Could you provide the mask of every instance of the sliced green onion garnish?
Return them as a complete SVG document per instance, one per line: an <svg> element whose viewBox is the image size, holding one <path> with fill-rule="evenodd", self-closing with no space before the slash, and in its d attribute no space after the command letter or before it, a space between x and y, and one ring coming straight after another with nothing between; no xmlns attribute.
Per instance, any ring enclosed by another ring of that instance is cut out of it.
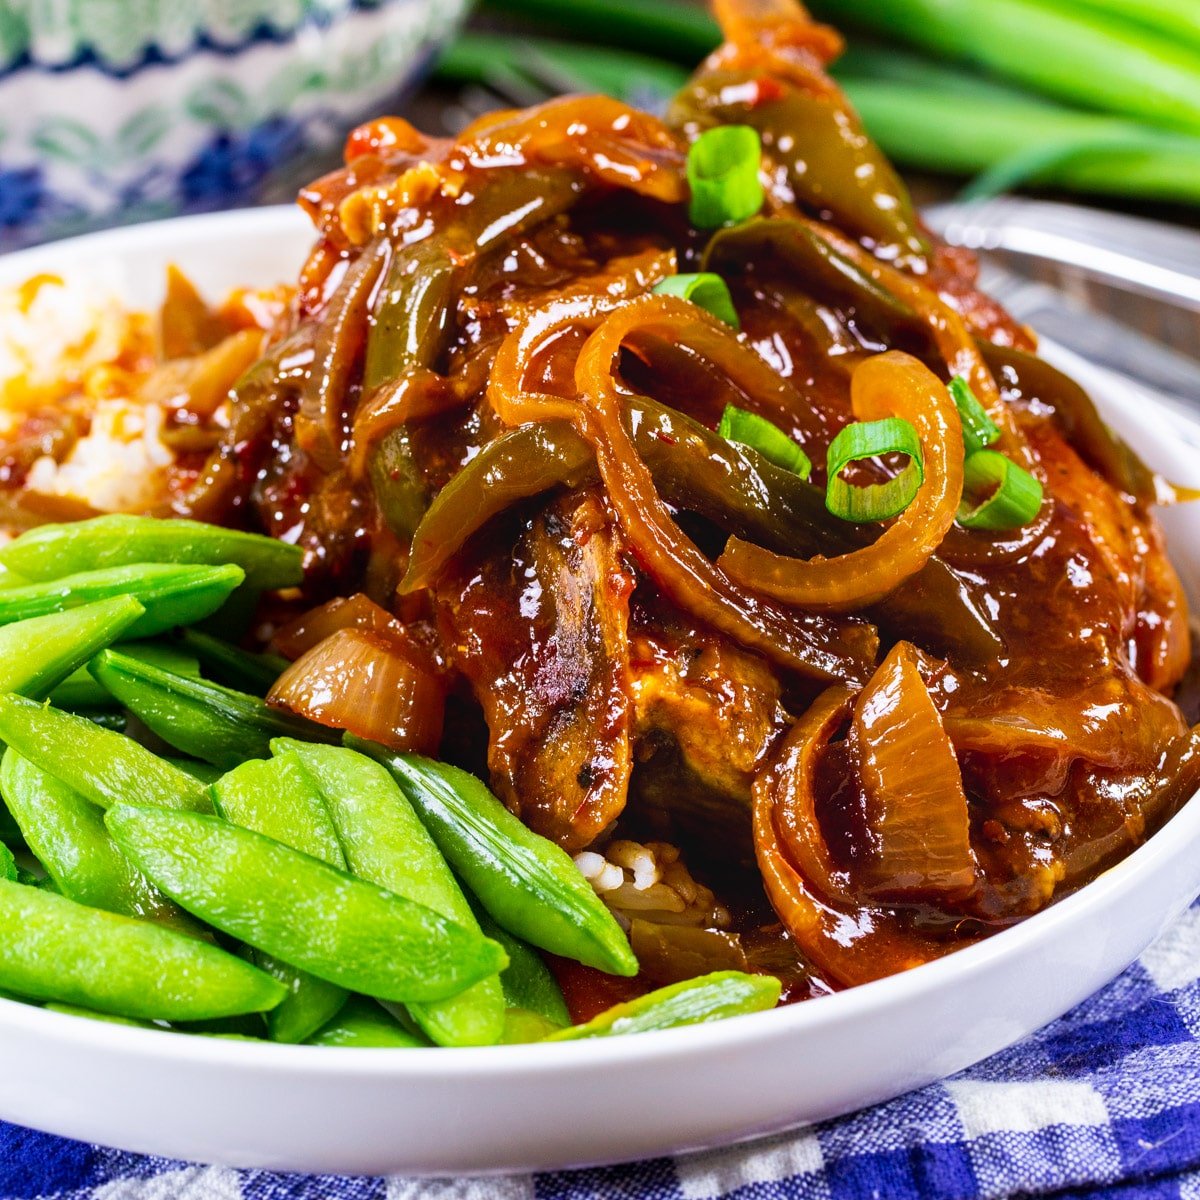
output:
<svg viewBox="0 0 1200 1200"><path fill-rule="evenodd" d="M915 428L906 419L893 417L871 422L858 422L844 427L830 444L827 455L826 508L840 519L861 523L882 521L898 515L912 502L924 479L923 455ZM852 485L841 478L840 473L848 464L893 453L908 455L909 462L900 473L885 483L862 486Z"/></svg>
<svg viewBox="0 0 1200 1200"><path fill-rule="evenodd" d="M728 441L751 447L776 466L794 473L805 479L810 476L812 465L810 459L796 442L770 421L758 415L731 405L726 405L716 432Z"/></svg>
<svg viewBox="0 0 1200 1200"><path fill-rule="evenodd" d="M706 130L690 147L687 160L687 176L691 191L690 216L693 225L702 229L716 228L746 220L759 212L764 201L764 192L759 179L761 144L758 132L748 125L725 125Z"/></svg>
<svg viewBox="0 0 1200 1200"><path fill-rule="evenodd" d="M980 450L968 455L964 465L964 495L957 517L959 524L969 529L996 530L1010 530L1028 524L1037 516L1043 500L1043 487L1035 477L996 451ZM986 497L973 506L969 497Z"/></svg>
<svg viewBox="0 0 1200 1200"><path fill-rule="evenodd" d="M958 410L962 425L962 433L965 452L968 456L990 445L1000 437L1000 430L991 419L963 376L956 376L950 381L949 390Z"/></svg>
<svg viewBox="0 0 1200 1200"><path fill-rule="evenodd" d="M709 272L672 275L658 282L652 290L656 294L673 295L689 301L735 329L740 330L740 323L727 285L720 275Z"/></svg>

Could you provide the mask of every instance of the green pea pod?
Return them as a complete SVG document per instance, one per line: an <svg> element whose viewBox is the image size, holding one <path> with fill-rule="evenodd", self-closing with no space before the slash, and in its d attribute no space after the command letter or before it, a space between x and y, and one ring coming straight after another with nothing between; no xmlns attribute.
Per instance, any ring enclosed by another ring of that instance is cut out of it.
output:
<svg viewBox="0 0 1200 1200"><path fill-rule="evenodd" d="M145 613L144 607L132 596L120 596L0 627L0 691L11 691L41 699L96 653L116 640Z"/></svg>
<svg viewBox="0 0 1200 1200"><path fill-rule="evenodd" d="M151 637L178 625L188 625L216 610L242 579L243 573L238 566L176 566L157 564L140 564L78 573L54 580L0 590L0 626L119 596L131 596L141 603L146 611L123 632L130 639Z"/></svg>
<svg viewBox="0 0 1200 1200"><path fill-rule="evenodd" d="M132 917L141 917L172 925L194 934L199 932L195 922L165 897L124 857L105 828L102 810L60 780L9 748L0 762L0 790L28 845L61 894L79 903Z"/></svg>
<svg viewBox="0 0 1200 1200"><path fill-rule="evenodd" d="M188 758L169 756L165 760L183 772L206 786L210 786L222 777L224 771L212 764Z"/></svg>
<svg viewBox="0 0 1200 1200"><path fill-rule="evenodd" d="M117 1016L112 1014L99 1012L76 1005L56 1002L50 1002L41 1006L47 1011L55 1012L65 1015L100 1021L109 1024L115 1024L139 1028L168 1031L167 1026L149 1021Z"/></svg>
<svg viewBox="0 0 1200 1200"><path fill-rule="evenodd" d="M514 1012L530 1014L554 1029L571 1025L570 1014L559 986L541 956L527 944L500 927L481 907L476 906L476 914L484 933L501 944L509 958L509 966L501 973L500 980L508 1010L506 1030Z"/></svg>
<svg viewBox="0 0 1200 1200"><path fill-rule="evenodd" d="M241 568L248 583L257 588L274 589L299 585L303 580L302 549L276 539L188 520L145 517L123 514L112 514L64 524L46 524L27 531L0 550L0 563L32 580L56 580L79 572L147 563L211 565L221 566L232 564Z"/></svg>
<svg viewBox="0 0 1200 1200"><path fill-rule="evenodd" d="M336 832L319 794L300 767L287 759L253 759L232 770L211 786L217 811L230 821L339 868L346 866ZM334 1017L345 1002L346 992L336 985L306 973L262 951L253 950L254 962L288 989L288 996L266 1017L271 1040L282 1042L302 1042Z"/></svg>
<svg viewBox="0 0 1200 1200"><path fill-rule="evenodd" d="M104 809L121 800L210 813L212 804L204 784L124 735L101 727L81 716L67 713L14 694L0 694L0 741Z"/></svg>
<svg viewBox="0 0 1200 1200"><path fill-rule="evenodd" d="M327 742L340 740L342 733L268 706L263 699L207 681L172 674L113 651L103 651L92 660L89 670L111 695L165 742L186 754L228 769L250 758L266 758L269 754L269 743L273 737L291 736Z"/></svg>
<svg viewBox="0 0 1200 1200"><path fill-rule="evenodd" d="M123 804L111 808L105 821L119 846L160 889L205 922L237 939L342 987L385 999L404 1002L444 1000L508 965L502 947L426 908L260 835L213 817Z"/></svg>
<svg viewBox="0 0 1200 1200"><path fill-rule="evenodd" d="M654 1031L701 1023L774 1008L781 994L781 981L770 975L753 975L735 971L720 971L664 987L631 1001L616 1005L584 1024L570 1027L550 1035L547 1041L560 1041Z"/></svg>
<svg viewBox="0 0 1200 1200"><path fill-rule="evenodd" d="M19 870L14 856L6 844L0 843L0 879L16 882L19 877Z"/></svg>
<svg viewBox="0 0 1200 1200"><path fill-rule="evenodd" d="M506 1010L504 1030L501 1040L503 1044L527 1044L543 1041L564 1027L550 1021L540 1014L521 1008L510 1007Z"/></svg>
<svg viewBox="0 0 1200 1200"><path fill-rule="evenodd" d="M634 976L638 965L624 932L565 851L527 828L475 777L459 769L415 755L393 753L359 738L346 741L377 758L392 772L452 868L502 927L533 945L619 976Z"/></svg>
<svg viewBox="0 0 1200 1200"><path fill-rule="evenodd" d="M439 850L389 772L373 760L349 749L278 739L272 743L272 751L308 773L322 793L351 873L429 908L471 930L479 931L479 922ZM492 976L450 999L430 1004L411 1004L408 1011L415 1022L436 1044L456 1046L494 1044L503 1032L505 1001L500 980Z"/></svg>
<svg viewBox="0 0 1200 1200"><path fill-rule="evenodd" d="M238 688L258 696L264 696L289 664L288 660L273 654L248 652L221 639L197 629L187 629L180 634L182 646L193 653L217 682L233 688Z"/></svg>
<svg viewBox="0 0 1200 1200"><path fill-rule="evenodd" d="M86 664L103 646L98 646L83 660L84 664L71 674L50 693L50 701L54 706L73 711L92 708L101 709L113 704L112 697L92 676ZM199 659L170 645L155 641L124 642L121 653L173 673L200 677ZM0 627L0 637L5 630L24 626ZM24 691L19 688L10 688L15 691Z"/></svg>
<svg viewBox="0 0 1200 1200"><path fill-rule="evenodd" d="M0 880L0 986L25 997L68 1003L99 1012L140 1019L199 1020L267 1010L280 1001L284 988L250 964L210 944L152 923L82 905L52 892Z"/></svg>
<svg viewBox="0 0 1200 1200"><path fill-rule="evenodd" d="M407 1030L378 1003L363 996L352 996L339 1014L307 1040L308 1045L372 1048L422 1048L430 1045L428 1040Z"/></svg>

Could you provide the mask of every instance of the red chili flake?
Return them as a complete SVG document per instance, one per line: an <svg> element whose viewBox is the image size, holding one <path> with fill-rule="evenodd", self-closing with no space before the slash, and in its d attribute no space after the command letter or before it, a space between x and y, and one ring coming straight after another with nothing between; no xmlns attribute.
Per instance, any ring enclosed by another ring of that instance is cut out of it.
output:
<svg viewBox="0 0 1200 1200"><path fill-rule="evenodd" d="M785 89L779 82L772 78L764 76L754 81L755 87L753 96L748 102L748 107L753 108L779 100L785 95Z"/></svg>

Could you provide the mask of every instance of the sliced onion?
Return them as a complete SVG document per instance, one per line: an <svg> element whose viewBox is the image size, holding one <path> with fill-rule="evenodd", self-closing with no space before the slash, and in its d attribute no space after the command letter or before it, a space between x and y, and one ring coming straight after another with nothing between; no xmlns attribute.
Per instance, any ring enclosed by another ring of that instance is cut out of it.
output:
<svg viewBox="0 0 1200 1200"><path fill-rule="evenodd" d="M842 611L858 609L883 599L926 566L955 519L963 484L963 454L961 424L956 407L945 386L916 359L897 351L865 359L852 376L852 403L855 416L864 422L899 416L914 426L924 457L924 478L913 500L874 543L839 557L804 560L781 555L733 537L718 562L730 577L757 593L803 607Z"/></svg>
<svg viewBox="0 0 1200 1200"><path fill-rule="evenodd" d="M443 723L444 695L441 683L433 673L411 660L393 640L355 628L342 628L320 642L291 665L274 684L267 698L269 703L330 727L343 729L396 750L432 755L438 751Z"/></svg>
<svg viewBox="0 0 1200 1200"><path fill-rule="evenodd" d="M339 630L349 628L402 640L406 637L402 625L386 610L361 592L347 597L339 597L308 611L276 632L272 641L273 648L285 657L294 660Z"/></svg>
<svg viewBox="0 0 1200 1200"><path fill-rule="evenodd" d="M978 867L970 842L968 806L956 753L917 667L917 653L910 643L900 642L893 649L855 703L853 729L860 752L860 777L868 805L868 821L875 833L860 878L865 895L896 900L962 897L974 887Z"/></svg>

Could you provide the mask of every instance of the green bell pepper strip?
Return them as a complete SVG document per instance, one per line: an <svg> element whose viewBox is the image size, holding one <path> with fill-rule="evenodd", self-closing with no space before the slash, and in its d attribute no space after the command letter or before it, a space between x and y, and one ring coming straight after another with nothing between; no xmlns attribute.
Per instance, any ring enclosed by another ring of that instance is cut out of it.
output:
<svg viewBox="0 0 1200 1200"><path fill-rule="evenodd" d="M93 708L99 709L113 705L113 698L92 676L86 664L103 646L98 646L84 661L84 665L78 668L50 693L49 699L54 706L72 711ZM122 643L121 653L170 672L200 678L200 668L196 658L168 644L156 641ZM0 637L6 628L16 627L0 627ZM19 688L11 688L15 691L23 691Z"/></svg>
<svg viewBox="0 0 1200 1200"><path fill-rule="evenodd" d="M195 922L162 894L124 857L105 828L102 810L66 784L9 748L0 763L0 790L29 847L63 896L82 904L129 916L149 919L195 935L200 932Z"/></svg>
<svg viewBox="0 0 1200 1200"><path fill-rule="evenodd" d="M0 627L0 691L10 691L40 699L57 687L93 656L118 638L145 613L144 607L132 596L120 596Z"/></svg>
<svg viewBox="0 0 1200 1200"><path fill-rule="evenodd" d="M501 926L535 946L613 974L633 977L639 967L624 932L569 856L555 844L529 830L477 779L463 770L415 755L393 753L375 744L349 738L347 742L377 758L390 770L454 871Z"/></svg>
<svg viewBox="0 0 1200 1200"><path fill-rule="evenodd" d="M242 569L236 566L180 566L157 564L139 564L85 572L0 591L0 625L55 613L118 596L131 596L143 605L145 612L124 631L126 639L148 638L179 625L191 624L219 608L242 579Z"/></svg>
<svg viewBox="0 0 1200 1200"><path fill-rule="evenodd" d="M733 445L691 418L645 397L627 398L627 424L662 496L674 506L703 515L733 533L779 552L800 557L843 554L869 542L872 533L831 517L825 506L823 490L776 466L748 447ZM409 569L401 588L410 591L430 585L462 544L491 518L520 501L560 486L584 487L598 478L594 455L588 444L565 422L545 422L513 429L490 442L439 493L414 534ZM958 575L936 556L907 585L874 607L871 615L889 630L936 651L953 651L970 662L991 663L1004 652L1003 642Z"/></svg>
<svg viewBox="0 0 1200 1200"><path fill-rule="evenodd" d="M0 741L104 809L122 800L201 812L211 812L211 802L204 784L124 735L101 727L84 717L66 713L14 694L0 694Z"/></svg>
<svg viewBox="0 0 1200 1200"><path fill-rule="evenodd" d="M759 68L700 70L679 92L668 111L667 124L692 134L719 126L746 125L758 131L765 156L786 170L787 181L798 202L814 210L832 212L838 225L882 248L885 257L915 264L926 262L931 251L904 184L881 151L863 131L857 116L837 91L808 90L788 80L780 80L779 95L763 102L760 84L765 70Z"/></svg>
<svg viewBox="0 0 1200 1200"><path fill-rule="evenodd" d="M586 1023L561 1030L550 1035L547 1041L562 1041L656 1031L701 1023L771 1009L778 1003L781 991L780 980L770 975L753 975L735 971L721 971L661 988L636 999L612 1007Z"/></svg>
<svg viewBox="0 0 1200 1200"><path fill-rule="evenodd" d="M377 1002L362 996L352 996L338 1014L306 1041L306 1045L370 1048L425 1048L431 1044L427 1039L406 1029Z"/></svg>
<svg viewBox="0 0 1200 1200"><path fill-rule="evenodd" d="M425 906L470 930L479 931L480 924L442 855L399 786L385 768L372 759L349 749L276 739L270 748L282 759L307 772L322 795L351 873ZM491 976L451 999L433 1003L408 1005L411 1018L436 1044L452 1046L495 1044L503 1033L505 1001L501 980ZM508 971L514 966L510 953Z"/></svg>
<svg viewBox="0 0 1200 1200"><path fill-rule="evenodd" d="M328 742L340 740L341 732L270 707L263 699L210 682L171 674L113 651L103 651L92 660L89 670L108 692L165 742L188 755L230 770L247 759L268 757L270 739L279 736L291 736Z"/></svg>
<svg viewBox="0 0 1200 1200"><path fill-rule="evenodd" d="M232 770L211 786L217 812L231 822L275 840L338 868L345 868L345 861L333 826L320 796L305 773L286 759L253 759ZM344 989L302 971L262 951L253 950L254 963L288 988L287 997L267 1015L267 1026L272 1040L291 1043L302 1042L339 1013L347 994Z"/></svg>
<svg viewBox="0 0 1200 1200"><path fill-rule="evenodd" d="M349 990L400 1002L442 1000L503 969L508 962L500 946L430 910L268 838L210 816L123 804L110 808L105 821L121 849L164 892L202 920L237 939Z"/></svg>
<svg viewBox="0 0 1200 1200"><path fill-rule="evenodd" d="M0 549L0 563L35 581L55 580L85 571L149 563L223 566L233 564L242 568L247 583L256 588L273 589L298 585L303 581L302 550L277 539L188 520L113 514L65 524L45 525L32 529Z"/></svg>
<svg viewBox="0 0 1200 1200"><path fill-rule="evenodd" d="M276 654L249 652L210 634L197 629L184 629L180 635L180 644L193 654L218 683L243 690L257 696L264 696L270 689L289 664L288 660Z"/></svg>
<svg viewBox="0 0 1200 1200"><path fill-rule="evenodd" d="M199 1020L267 1010L282 999L283 987L250 964L210 944L152 923L82 905L52 892L0 880L0 986L28 998L61 1002L123 1017L153 1020Z"/></svg>

